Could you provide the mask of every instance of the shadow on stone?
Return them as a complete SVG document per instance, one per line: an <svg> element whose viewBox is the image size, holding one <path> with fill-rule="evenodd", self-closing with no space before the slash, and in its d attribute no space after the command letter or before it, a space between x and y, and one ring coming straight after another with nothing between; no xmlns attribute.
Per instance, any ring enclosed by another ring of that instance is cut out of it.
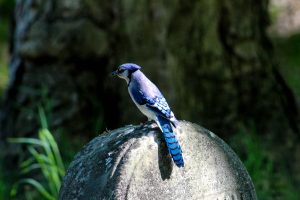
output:
<svg viewBox="0 0 300 200"><path fill-rule="evenodd" d="M162 134L158 134L156 142L157 142L158 146L158 163L161 176L162 180L170 179L172 173L173 167L174 166L173 163L172 159L169 153L167 148L163 137Z"/></svg>
<svg viewBox="0 0 300 200"><path fill-rule="evenodd" d="M164 180L169 179L172 173L173 167L173 162L171 157L168 151L165 141L161 132L159 128L154 121L148 121L143 124L143 127L149 128L153 128L157 133L157 135L155 138L155 142L157 143L158 147L158 152L157 150L158 156L158 164L162 180Z"/></svg>

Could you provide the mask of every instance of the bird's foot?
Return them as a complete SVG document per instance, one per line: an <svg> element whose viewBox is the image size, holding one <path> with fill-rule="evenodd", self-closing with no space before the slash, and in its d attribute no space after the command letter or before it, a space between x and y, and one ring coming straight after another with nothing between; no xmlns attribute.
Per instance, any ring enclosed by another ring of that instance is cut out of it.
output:
<svg viewBox="0 0 300 200"><path fill-rule="evenodd" d="M147 119L149 120L145 122L144 125L145 126L146 126L152 129L157 128L158 128L158 126L155 121Z"/></svg>
<svg viewBox="0 0 300 200"><path fill-rule="evenodd" d="M158 126L153 120L149 126L149 127L153 129L158 128Z"/></svg>

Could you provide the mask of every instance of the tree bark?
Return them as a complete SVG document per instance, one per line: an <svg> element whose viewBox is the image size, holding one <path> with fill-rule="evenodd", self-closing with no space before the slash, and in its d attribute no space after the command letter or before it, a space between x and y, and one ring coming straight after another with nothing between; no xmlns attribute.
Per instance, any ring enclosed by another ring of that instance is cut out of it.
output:
<svg viewBox="0 0 300 200"><path fill-rule="evenodd" d="M243 0L245 1L232 1L200 1L190 4L183 1L178 1L168 33L168 41L175 77L181 77L180 81L174 80L180 93L176 99L175 107L184 119L198 120L216 132L221 132L225 130L229 132L236 132L242 124L249 126L255 125L258 132L263 133L273 133L277 135L290 130L299 133L297 122L298 118L297 107L292 93L277 68L273 53L273 47L266 33L266 29L269 25L267 1Z"/></svg>
<svg viewBox="0 0 300 200"><path fill-rule="evenodd" d="M56 0L47 1L19 0L16 5L15 18L16 23L13 42L10 82L1 112L0 130L1 136L26 136L34 134L39 126L37 111L38 106L42 106L46 111L50 127L55 130L61 129L66 133L91 135L100 129L113 128L125 123L137 123L143 119L129 98L125 84L108 76L109 72L120 63L127 62L135 62L143 66L142 70L159 86L178 118L199 122L218 133L233 133L242 124L250 125L255 124L259 132L275 131L279 133L287 128L297 132L298 121L297 107L292 93L277 69L272 52L273 48L266 33L268 24L267 1L246 0L240 1L198 1L192 2L180 0L150 1L117 1L101 2L93 0L60 1Z"/></svg>

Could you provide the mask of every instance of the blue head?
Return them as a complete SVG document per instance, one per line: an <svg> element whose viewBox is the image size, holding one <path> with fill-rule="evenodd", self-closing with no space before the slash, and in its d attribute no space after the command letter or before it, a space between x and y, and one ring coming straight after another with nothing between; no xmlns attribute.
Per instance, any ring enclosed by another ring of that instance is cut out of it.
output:
<svg viewBox="0 0 300 200"><path fill-rule="evenodd" d="M117 75L119 77L124 79L128 82L130 81L132 73L133 73L140 69L141 67L139 65L132 63L126 63L121 65L117 68L118 69L112 72L112 75Z"/></svg>

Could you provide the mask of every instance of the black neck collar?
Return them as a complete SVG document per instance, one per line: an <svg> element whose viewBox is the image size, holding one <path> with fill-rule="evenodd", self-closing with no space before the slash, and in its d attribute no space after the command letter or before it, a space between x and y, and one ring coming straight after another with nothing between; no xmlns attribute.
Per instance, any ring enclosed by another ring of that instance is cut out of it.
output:
<svg viewBox="0 0 300 200"><path fill-rule="evenodd" d="M132 76L133 73L137 71L137 70L133 71L129 71L128 78L129 80L127 85L128 87L131 82Z"/></svg>

